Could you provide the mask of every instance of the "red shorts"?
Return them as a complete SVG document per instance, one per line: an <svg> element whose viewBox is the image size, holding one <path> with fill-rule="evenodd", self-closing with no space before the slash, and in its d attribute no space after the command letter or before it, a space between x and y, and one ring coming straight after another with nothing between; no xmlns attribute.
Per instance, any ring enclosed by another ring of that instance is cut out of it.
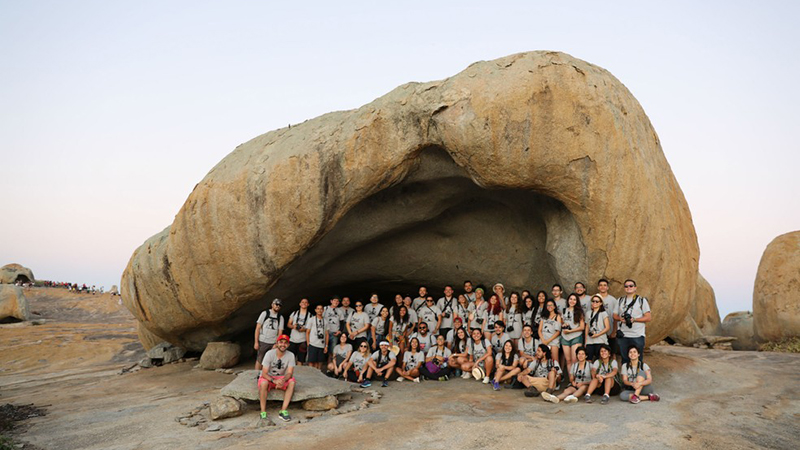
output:
<svg viewBox="0 0 800 450"><path fill-rule="evenodd" d="M289 384L295 381L295 377L292 377L283 384L284 387L278 388L276 384L271 381L268 381L267 391L274 389L286 390L288 388ZM267 381L264 377L259 375L258 384L259 389L262 384L262 382ZM285 378L282 376L276 376L271 378L274 380L279 380Z"/></svg>

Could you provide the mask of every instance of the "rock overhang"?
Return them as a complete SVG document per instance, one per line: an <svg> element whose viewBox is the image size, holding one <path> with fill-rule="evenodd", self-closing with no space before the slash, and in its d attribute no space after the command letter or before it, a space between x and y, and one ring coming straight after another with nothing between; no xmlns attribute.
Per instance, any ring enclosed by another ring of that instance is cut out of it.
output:
<svg viewBox="0 0 800 450"><path fill-rule="evenodd" d="M481 229L479 240L491 241L491 226L462 217L458 232L431 225L432 219L451 212L441 206L475 197L475 207L494 224L499 236L515 234L531 237L529 258L522 257L519 265L540 268L528 270L528 278L499 266L482 281L538 290L554 283L592 282L603 276L616 287L627 277L635 278L652 303L656 320L648 326L651 338L662 338L682 320L694 289L699 251L687 204L659 146L658 138L640 105L620 82L604 70L559 52L531 52L472 65L463 72L444 81L404 85L358 110L327 114L299 125L267 133L240 146L218 164L194 190L171 226L136 250L123 276L123 299L144 326L157 335L199 349L208 341L252 328L255 314L271 296L295 296L306 286L321 293L356 284L366 269L354 269L375 246L385 252L403 250L392 246L403 233L417 238L432 254L430 265L442 260L451 265L459 252L435 252L437 243L477 240L470 232ZM424 215L414 226L384 229L355 222L404 199L413 205L407 210ZM479 277L464 271L453 274L441 269L451 285ZM494 246L498 251L482 248L476 254L509 259L509 246ZM303 274L313 266L315 251L331 260L308 277ZM405 276L402 286L441 280L437 277ZM352 259L349 275L332 266L338 257ZM357 239L371 233L391 233L395 239ZM386 283L392 273L383 273L369 284ZM343 255L323 251L337 245L347 250ZM348 239L370 245L341 246ZM532 204L537 211L525 215L520 212ZM353 282L330 284L354 275ZM514 210L512 215L497 213L497 209ZM307 279L322 283L315 288Z"/></svg>

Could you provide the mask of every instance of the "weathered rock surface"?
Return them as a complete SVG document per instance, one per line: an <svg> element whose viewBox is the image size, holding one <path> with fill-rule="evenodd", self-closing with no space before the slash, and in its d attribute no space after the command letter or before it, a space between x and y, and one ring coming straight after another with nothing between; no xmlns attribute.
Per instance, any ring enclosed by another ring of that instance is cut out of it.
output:
<svg viewBox="0 0 800 450"><path fill-rule="evenodd" d="M242 415L245 408L244 402L234 398L222 396L209 403L209 409L210 415L212 420L218 420Z"/></svg>
<svg viewBox="0 0 800 450"><path fill-rule="evenodd" d="M723 335L735 337L737 339L731 343L734 350L757 350L758 346L755 339L753 325L753 314L748 311L732 312L726 316L723 321L721 327Z"/></svg>
<svg viewBox="0 0 800 450"><path fill-rule="evenodd" d="M351 384L347 382L333 379L322 374L319 370L306 366L296 366L294 373L297 382L292 400L293 402L302 401L314 398L321 398L333 395L333 396L350 391ZM248 370L239 374L235 380L222 388L221 395L244 400L258 401L258 391L257 382L260 371L254 370ZM268 400L283 400L283 393L272 390L268 396Z"/></svg>
<svg viewBox="0 0 800 450"><path fill-rule="evenodd" d="M0 284L13 284L18 281L27 282L33 282L35 279L31 269L24 267L19 264L13 263L0 267Z"/></svg>
<svg viewBox="0 0 800 450"><path fill-rule="evenodd" d="M17 286L6 284L0 285L0 320L12 318L23 321L30 320L30 315L26 298L22 289Z"/></svg>
<svg viewBox="0 0 800 450"><path fill-rule="evenodd" d="M669 334L672 339L685 345L691 345L700 340L705 336L713 336L719 334L721 330L721 323L713 289L706 279L700 274L698 274L694 295L689 307L689 312L679 326Z"/></svg>
<svg viewBox="0 0 800 450"><path fill-rule="evenodd" d="M324 397L306 400L302 404L303 409L309 411L325 411L333 409L338 407L338 400L336 396L332 395L329 395Z"/></svg>
<svg viewBox="0 0 800 450"><path fill-rule="evenodd" d="M115 295L119 294L119 290L117 285L112 285L109 291L107 292L110 294Z"/></svg>
<svg viewBox="0 0 800 450"><path fill-rule="evenodd" d="M228 342L210 342L202 353L199 364L201 368L209 370L229 368L235 366L239 362L241 351L239 344Z"/></svg>
<svg viewBox="0 0 800 450"><path fill-rule="evenodd" d="M186 350L178 346L174 346L170 343L162 342L147 351L147 357L152 365L168 364L177 361L185 355Z"/></svg>
<svg viewBox="0 0 800 450"><path fill-rule="evenodd" d="M210 342L252 332L253 322L269 298L286 298L289 312L303 295L320 302L335 292L354 295L369 291L412 292L420 284L439 287L469 279L489 284L502 280L508 289L537 289L559 282L565 285L607 277L618 295L624 278L636 278L640 293L651 299L655 320L648 325L648 342L659 342L684 319L695 290L699 252L688 206L660 147L659 138L641 106L622 83L605 70L560 52L530 52L473 64L459 74L442 81L405 84L359 109L327 114L292 127L270 132L241 145L227 156L197 185L169 227L152 237L133 253L120 285L126 306L150 331L197 352Z"/></svg>
<svg viewBox="0 0 800 450"><path fill-rule="evenodd" d="M149 350L161 343L165 342L164 339L157 336L145 328L140 321L138 324L137 331L138 337L143 346L145 350Z"/></svg>
<svg viewBox="0 0 800 450"><path fill-rule="evenodd" d="M767 246L761 259L756 277L753 296L753 307L754 329L757 339L763 341L777 341L790 337L800 336L800 231L794 231L777 237Z"/></svg>

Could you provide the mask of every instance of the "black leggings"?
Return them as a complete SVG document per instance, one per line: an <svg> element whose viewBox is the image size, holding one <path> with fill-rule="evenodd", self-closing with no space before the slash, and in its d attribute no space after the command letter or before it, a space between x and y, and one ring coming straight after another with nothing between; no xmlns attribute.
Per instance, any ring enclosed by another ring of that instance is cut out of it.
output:
<svg viewBox="0 0 800 450"><path fill-rule="evenodd" d="M423 377L429 380L438 380L440 377L447 376L451 373L451 367L440 367L438 371L432 374L424 363L420 366L420 372Z"/></svg>

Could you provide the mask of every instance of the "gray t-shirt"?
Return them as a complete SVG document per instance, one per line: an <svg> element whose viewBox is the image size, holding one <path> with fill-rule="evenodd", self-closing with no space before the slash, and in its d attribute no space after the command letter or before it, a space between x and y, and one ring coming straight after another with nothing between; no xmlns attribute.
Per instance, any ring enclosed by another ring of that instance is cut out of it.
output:
<svg viewBox="0 0 800 450"><path fill-rule="evenodd" d="M430 348L427 352L427 358L435 357L439 357L442 361L446 361L452 354L451 350L446 347L442 350L437 347L439 346L435 346Z"/></svg>
<svg viewBox="0 0 800 450"><path fill-rule="evenodd" d="M339 357L343 359L347 357L348 353L352 352L353 348L351 344L347 343L343 347L339 344L337 344L334 348L333 353L335 357Z"/></svg>
<svg viewBox="0 0 800 450"><path fill-rule="evenodd" d="M334 308L327 306L324 311L323 316L325 318L326 326L328 331L333 332L340 331L340 321L345 319L344 315L344 311L339 308Z"/></svg>
<svg viewBox="0 0 800 450"><path fill-rule="evenodd" d="M419 309L418 313L421 321L424 321L428 326L430 331L433 332L437 330L437 322L438 318L441 314L441 310L435 305L431 307L426 304Z"/></svg>
<svg viewBox="0 0 800 450"><path fill-rule="evenodd" d="M608 315L609 319L609 330L606 335L610 338L614 338L614 324L615 322L613 316L617 311L617 299L610 295L607 295L603 300L604 307L605 311Z"/></svg>
<svg viewBox="0 0 800 450"><path fill-rule="evenodd" d="M536 340L531 336L530 342L526 342L524 337L518 340L518 350L524 354L528 356L533 357L535 354L537 346Z"/></svg>
<svg viewBox="0 0 800 450"><path fill-rule="evenodd" d="M500 335L495 334L497 333L492 333L491 338L491 342L494 354L498 354L498 353L502 352L502 348L505 342L510 339L509 335L505 332Z"/></svg>
<svg viewBox="0 0 800 450"><path fill-rule="evenodd" d="M598 311L597 313L590 311L586 318L586 326L588 330L588 337L586 341L586 345L593 344L608 344L608 335L606 334L596 338L590 337L605 328L605 319L609 319L609 327L611 319L605 311Z"/></svg>
<svg viewBox="0 0 800 450"><path fill-rule="evenodd" d="M420 363L424 361L425 359L424 353L422 352L413 353L409 350L404 353L403 361L404 363L404 370L408 371L416 367Z"/></svg>
<svg viewBox="0 0 800 450"><path fill-rule="evenodd" d="M413 338L417 338L419 342L420 346L420 350L424 352L428 350L427 349L436 345L436 336L432 333L428 332L428 334L424 337L418 332L414 332L410 337L409 342Z"/></svg>
<svg viewBox="0 0 800 450"><path fill-rule="evenodd" d="M491 351L492 347L490 342L483 338L477 343L471 338L467 347L468 351L468 354L473 356L475 362L476 361L485 355L487 351Z"/></svg>
<svg viewBox="0 0 800 450"><path fill-rule="evenodd" d="M512 306L509 310L506 315L506 331L512 339L517 339L521 336L522 328L524 324L522 315L516 307Z"/></svg>
<svg viewBox="0 0 800 450"><path fill-rule="evenodd" d="M495 322L499 321L501 317L502 311L501 311L496 314L489 312L488 307L484 314L485 320L485 331L494 332L494 326Z"/></svg>
<svg viewBox="0 0 800 450"><path fill-rule="evenodd" d="M275 344L277 340L278 331L284 329L284 319L282 315L271 310L267 311L263 311L256 322L262 325L259 334L259 341L268 344Z"/></svg>
<svg viewBox="0 0 800 450"><path fill-rule="evenodd" d="M369 355L365 356L360 353L361 352L355 351L357 352L353 352L350 358L350 362L353 363L353 369L361 373L366 367L367 362L369 358Z"/></svg>
<svg viewBox="0 0 800 450"><path fill-rule="evenodd" d="M466 293L464 295L467 299L469 303L474 303L476 300L476 293L473 291L474 292Z"/></svg>
<svg viewBox="0 0 800 450"><path fill-rule="evenodd" d="M426 299L422 297L418 297L412 300L412 307L415 311L419 312L417 311L422 307L426 305Z"/></svg>
<svg viewBox="0 0 800 450"><path fill-rule="evenodd" d="M648 312L650 312L650 305L646 298L636 295L633 300L628 300L624 297L620 298L617 303L617 313L621 318L625 311L629 311L633 319L641 318ZM633 322L631 328L627 326L624 321L619 321L619 329L622 330L626 338L635 337L640 337L645 336L645 323L641 322Z"/></svg>
<svg viewBox="0 0 800 450"><path fill-rule="evenodd" d="M376 334L385 336L388 334L385 325L386 325L385 320L380 317L376 317L372 320L371 324L374 329Z"/></svg>
<svg viewBox="0 0 800 450"><path fill-rule="evenodd" d="M543 342L553 337L557 333L561 330L561 325L557 319L543 319L541 325L542 327L541 338ZM552 340L548 345L554 346L558 344L558 340Z"/></svg>
<svg viewBox="0 0 800 450"><path fill-rule="evenodd" d="M388 351L386 355L381 354L381 350L377 350L371 355L371 359L376 362L378 367L382 367L392 361L396 360L396 356L393 351Z"/></svg>
<svg viewBox="0 0 800 450"><path fill-rule="evenodd" d="M607 375L614 371L614 370L618 368L618 365L615 359L612 358L609 364L605 364L599 359L595 361L592 365L597 375Z"/></svg>
<svg viewBox="0 0 800 450"><path fill-rule="evenodd" d="M519 359L519 355L515 352L514 353L513 351L512 356L510 359L507 363L503 363L503 354L497 354L495 358L496 364L502 364L508 367L508 366L512 366L515 361L516 363Z"/></svg>
<svg viewBox="0 0 800 450"><path fill-rule="evenodd" d="M463 326L467 326L469 321L469 315L470 309L469 310L470 303L465 304L468 305L465 307L458 303L453 305L455 315L461 318Z"/></svg>
<svg viewBox="0 0 800 450"><path fill-rule="evenodd" d="M563 298L560 298L555 300L556 305L558 314L563 314L566 309L568 305L567 300Z"/></svg>
<svg viewBox="0 0 800 450"><path fill-rule="evenodd" d="M442 317L441 328L453 328L453 322L455 307L457 303L457 298L453 297L449 299L443 297L438 300L436 306L441 312ZM449 313L449 317L445 317L445 313Z"/></svg>
<svg viewBox="0 0 800 450"><path fill-rule="evenodd" d="M371 322L375 318L379 316L380 312L383 307L383 305L379 303L370 303L365 306L364 311L369 317Z"/></svg>
<svg viewBox="0 0 800 450"><path fill-rule="evenodd" d="M340 312L340 316L346 321L349 321L350 316L355 313L355 309L351 307L345 307L341 306L336 309Z"/></svg>
<svg viewBox="0 0 800 450"><path fill-rule="evenodd" d="M488 303L484 301L479 305L479 307L477 303L470 303L470 313L473 314L473 319L468 326L471 328L482 328L482 322L480 324L478 319L483 319L485 322L485 313L488 307Z"/></svg>
<svg viewBox="0 0 800 450"><path fill-rule="evenodd" d="M296 361L295 356L292 352L288 351L285 352L282 357L278 358L277 349L273 348L266 353L262 361L263 367L268 368L268 375L272 377L279 376L285 376L287 369L296 365Z"/></svg>
<svg viewBox="0 0 800 450"><path fill-rule="evenodd" d="M592 363L586 360L583 367L581 367L579 362L573 363L571 367L571 373L574 377L576 383L587 383L591 381L591 371Z"/></svg>
<svg viewBox="0 0 800 450"><path fill-rule="evenodd" d="M314 316L314 314L309 311L302 315L299 310L290 314L290 321L297 327L303 329L308 327L309 323ZM290 334L290 342L295 343L301 343L306 342L306 335L305 330L301 331L293 328Z"/></svg>
<svg viewBox="0 0 800 450"><path fill-rule="evenodd" d="M637 372L637 367L633 366L629 363L622 364L621 374L626 375L629 381L634 381L638 375L646 379L647 377L646 371L647 372L651 370L649 366L645 363L639 361L638 368Z"/></svg>
<svg viewBox="0 0 800 450"><path fill-rule="evenodd" d="M313 346L317 348L325 348L325 343L324 337L327 330L326 323L324 319L320 319L315 316L309 320L309 340L308 344ZM318 331L321 331L323 338L319 339L318 335L319 335Z"/></svg>
<svg viewBox="0 0 800 450"><path fill-rule="evenodd" d="M584 316L588 316L588 313L591 309L591 298L588 294L584 294L583 296L579 298L580 303L582 308L584 312Z"/></svg>
<svg viewBox="0 0 800 450"><path fill-rule="evenodd" d="M575 318L575 310L567 308L564 312L562 316L562 337L567 340L570 340L580 336L584 331L565 331L566 327L573 329L579 326L580 322Z"/></svg>
<svg viewBox="0 0 800 450"><path fill-rule="evenodd" d="M562 372L559 364L559 362L548 359L544 362L535 360L530 363L528 367L532 369L529 375L535 378L546 378L551 370L555 369L558 375Z"/></svg>
<svg viewBox="0 0 800 450"><path fill-rule="evenodd" d="M367 314L363 312L359 313L355 313L350 316L349 321L350 325L350 329L355 333L369 323L369 318ZM362 331L364 332L357 333L356 337L359 338L363 337L367 337L367 331Z"/></svg>

